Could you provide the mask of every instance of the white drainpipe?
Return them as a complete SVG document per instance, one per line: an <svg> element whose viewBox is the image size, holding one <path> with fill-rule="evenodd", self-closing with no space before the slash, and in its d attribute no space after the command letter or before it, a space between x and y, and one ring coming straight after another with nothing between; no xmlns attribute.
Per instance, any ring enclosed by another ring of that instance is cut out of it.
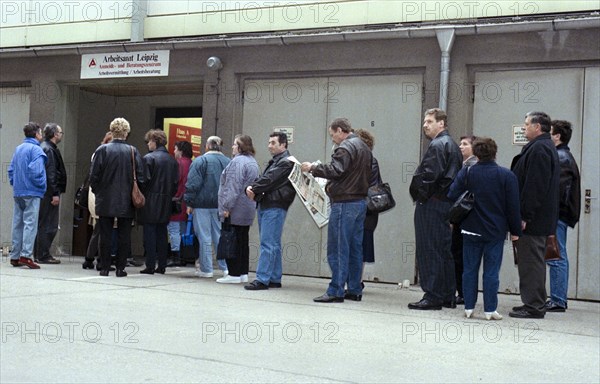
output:
<svg viewBox="0 0 600 384"><path fill-rule="evenodd" d="M452 49L455 38L455 32L454 28L444 29L436 30L436 35L441 51L440 87L439 108L447 112L448 87L449 85L450 67L450 53Z"/></svg>

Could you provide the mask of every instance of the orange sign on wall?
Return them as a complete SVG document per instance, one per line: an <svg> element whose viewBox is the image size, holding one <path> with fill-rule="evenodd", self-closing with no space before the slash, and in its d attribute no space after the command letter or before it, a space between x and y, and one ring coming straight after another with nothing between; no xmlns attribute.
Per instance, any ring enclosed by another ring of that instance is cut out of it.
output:
<svg viewBox="0 0 600 384"><path fill-rule="evenodd" d="M201 118L196 118L192 119L188 118L170 118L164 120L164 130L167 136L168 143L167 146L169 153L174 154L174 144L180 141L189 141L192 145L193 157L197 157L201 155L202 151L201 135L202 131L201 124Z"/></svg>

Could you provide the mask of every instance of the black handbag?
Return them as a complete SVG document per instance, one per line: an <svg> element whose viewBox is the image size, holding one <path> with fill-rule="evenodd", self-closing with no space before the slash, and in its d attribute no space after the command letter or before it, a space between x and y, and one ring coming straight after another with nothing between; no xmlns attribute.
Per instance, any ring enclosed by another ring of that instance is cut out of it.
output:
<svg viewBox="0 0 600 384"><path fill-rule="evenodd" d="M217 260L237 258L237 236L236 232L234 228L231 224L230 218L226 218L222 224L220 238L219 243L217 249Z"/></svg>
<svg viewBox="0 0 600 384"><path fill-rule="evenodd" d="M171 215L178 215L182 213L182 198L177 198L173 197L171 203Z"/></svg>
<svg viewBox="0 0 600 384"><path fill-rule="evenodd" d="M475 197L473 193L468 190L468 178L470 167L467 168L466 183L467 189L456 201L452 206L448 212L447 218L451 224L460 224L469 214L472 210L474 206L475 202Z"/></svg>
<svg viewBox="0 0 600 384"><path fill-rule="evenodd" d="M88 175L82 184L77 190L75 194L75 198L74 200L76 205L81 208L85 209L89 209L88 205L89 205L88 201L89 189L89 173Z"/></svg>
<svg viewBox="0 0 600 384"><path fill-rule="evenodd" d="M396 203L391 192L391 189L388 183L382 183L375 185L371 186L368 190L367 201L367 211L374 213L379 213L384 212L391 209L395 207Z"/></svg>
<svg viewBox="0 0 600 384"><path fill-rule="evenodd" d="M192 220L192 214L189 214L188 217L186 231L185 233L181 235L180 248L180 257L182 261L193 263L198 259L199 251L199 242L194 234L192 229L193 225Z"/></svg>

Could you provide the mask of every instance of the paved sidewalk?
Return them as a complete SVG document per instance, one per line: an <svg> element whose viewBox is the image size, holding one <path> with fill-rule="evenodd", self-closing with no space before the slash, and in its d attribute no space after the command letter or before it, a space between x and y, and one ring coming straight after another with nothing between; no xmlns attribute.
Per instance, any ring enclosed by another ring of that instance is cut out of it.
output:
<svg viewBox="0 0 600 384"><path fill-rule="evenodd" d="M239 285L220 285L213 279L195 278L193 268L169 268L166 275L139 275L140 268L128 268L127 278L101 277L95 271L81 269L82 258L63 258L61 265L43 265L39 271L11 267L6 257L0 261L0 314L1 320L0 383L178 383L214 382L274 383L299 382L400 383L404 382L453 383L572 383L600 383L600 303L570 301L567 313L550 313L541 321L510 319L507 314L512 306L520 304L518 296L501 295L499 312L505 316L502 321L485 321L481 306L477 307L474 319L465 320L462 308L437 311L409 311L406 304L423 296L419 288L401 289L395 285L368 283L362 301L331 304L316 304L311 300L325 291L328 280L284 275L283 288L264 291L246 291Z"/></svg>

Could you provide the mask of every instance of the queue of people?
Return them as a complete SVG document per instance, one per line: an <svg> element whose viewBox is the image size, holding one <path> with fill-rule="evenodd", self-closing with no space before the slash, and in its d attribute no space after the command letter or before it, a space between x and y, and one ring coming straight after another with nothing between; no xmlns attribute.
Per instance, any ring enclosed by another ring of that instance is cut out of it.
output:
<svg viewBox="0 0 600 384"><path fill-rule="evenodd" d="M529 142L513 160L510 170L496 164L497 145L492 138L463 136L458 146L448 133L447 114L436 107L424 113L423 132L430 142L408 188L415 203L414 217L418 279L424 294L420 301L407 304L410 310L438 310L464 304L465 317L472 318L477 302L480 266L483 260L483 307L486 320L500 320L497 295L504 243L508 232L517 252L522 306L514 307L508 316L522 318L543 318L546 312L564 312L567 308L568 262L566 251L566 230L579 222L580 180L578 168L568 146L572 131L570 122L554 120L541 111L526 114L524 134ZM111 253L117 252L116 277L125 277L126 258L131 252L131 229L134 218L144 226L144 250L146 265L140 274L166 273L169 238L177 267L180 236L189 217L199 242L197 275L202 278L213 278L213 257L220 242L221 226L226 222L235 233L235 251L217 263L223 274L216 282L230 284L248 283L243 288L253 291L282 287L281 237L288 210L297 194L288 177L293 168L286 134L275 132L269 135L268 149L273 157L261 175L251 136L235 135L231 159L222 153L223 140L216 136L208 137L203 155L191 160L191 145L183 140L175 144L175 157L166 152L167 137L162 130L149 130L144 137L150 151L143 157L126 140L131 128L127 120L118 117L111 122L108 136L93 154L89 176L92 218L95 228L83 267L92 269L94 257L99 252L99 275L108 276L111 269ZM335 146L329 164L302 162L302 171L328 180L325 190L331 202L328 230L327 258L332 278L326 292L313 300L323 304L362 300L364 263L374 262L374 234L378 215L367 211L366 199L369 187L381 183L379 164L372 153L375 138L369 131L353 129L347 118L336 119L326 128ZM7 173L14 190L14 206L11 265L38 269L40 263L55 264L61 262L48 252L58 226L58 207L68 181L58 146L64 133L60 126L50 122L43 130L34 122L24 126L25 139L15 152ZM462 223L450 225L446 217L453 202L467 190L475 195L474 207ZM258 215L260 249L255 281L249 282L249 229ZM557 235L561 259L549 262L551 295L547 300L545 246L548 235ZM133 183L138 183L146 200L144 206L136 210L132 197ZM116 251L111 251L113 226L116 233Z"/></svg>

